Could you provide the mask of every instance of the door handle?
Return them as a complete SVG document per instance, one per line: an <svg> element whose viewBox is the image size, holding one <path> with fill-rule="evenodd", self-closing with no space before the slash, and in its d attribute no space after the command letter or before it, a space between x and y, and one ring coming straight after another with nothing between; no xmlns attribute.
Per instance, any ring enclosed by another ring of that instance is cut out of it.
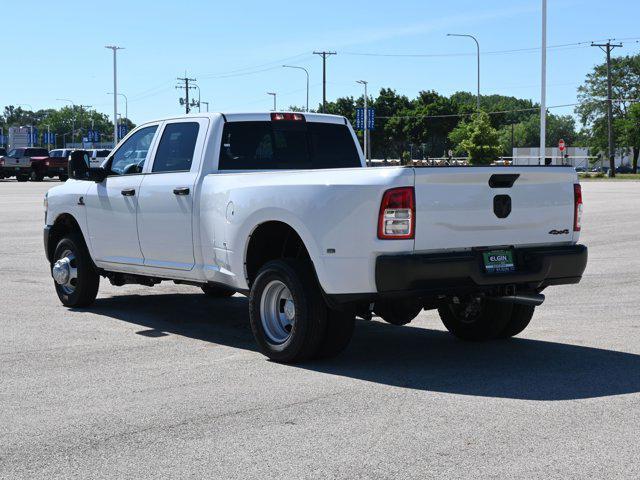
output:
<svg viewBox="0 0 640 480"><path fill-rule="evenodd" d="M176 195L189 195L190 193L190 189L187 187L176 187L178 188L174 188L173 193Z"/></svg>
<svg viewBox="0 0 640 480"><path fill-rule="evenodd" d="M125 189L121 190L121 194L124 196L134 196L135 194L135 189L131 188L132 189Z"/></svg>

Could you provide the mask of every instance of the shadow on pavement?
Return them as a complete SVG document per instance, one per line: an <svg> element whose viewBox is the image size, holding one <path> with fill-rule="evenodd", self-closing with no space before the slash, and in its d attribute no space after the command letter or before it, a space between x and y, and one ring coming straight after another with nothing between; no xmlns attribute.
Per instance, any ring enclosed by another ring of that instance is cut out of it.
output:
<svg viewBox="0 0 640 480"><path fill-rule="evenodd" d="M457 340L445 332L408 326L398 327L377 321L369 322L359 321L353 339L346 352L333 359L308 363L297 367L320 372L405 388L479 396L534 400L567 400L626 394L640 391L640 355L595 348L536 340L520 339L482 343L468 343ZM148 296L130 295L98 299L90 311L142 326L147 329L136 333L154 338L169 333L252 351L256 350L248 322L247 298L212 299L200 294L170 294Z"/></svg>

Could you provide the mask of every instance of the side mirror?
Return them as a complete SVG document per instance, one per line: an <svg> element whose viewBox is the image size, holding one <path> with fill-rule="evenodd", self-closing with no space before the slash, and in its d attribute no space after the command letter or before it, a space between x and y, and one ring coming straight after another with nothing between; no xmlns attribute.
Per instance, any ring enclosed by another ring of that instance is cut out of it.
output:
<svg viewBox="0 0 640 480"><path fill-rule="evenodd" d="M70 154L68 162L68 176L73 179L94 181L98 183L104 180L108 173L102 168L90 168L90 163L89 156L87 152L83 150L75 150Z"/></svg>

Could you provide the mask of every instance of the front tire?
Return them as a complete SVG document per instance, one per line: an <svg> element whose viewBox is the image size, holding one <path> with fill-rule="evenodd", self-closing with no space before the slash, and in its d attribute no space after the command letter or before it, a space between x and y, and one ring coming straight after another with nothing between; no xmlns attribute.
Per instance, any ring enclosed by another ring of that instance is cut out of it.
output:
<svg viewBox="0 0 640 480"><path fill-rule="evenodd" d="M97 295L99 286L99 276L95 270L88 251L80 235L71 233L61 239L55 249L51 270L57 294L61 302L68 307L86 307L93 303Z"/></svg>
<svg viewBox="0 0 640 480"><path fill-rule="evenodd" d="M291 259L270 261L262 267L251 287L249 298L249 309L252 332L261 352L272 360L285 363L301 362L313 358L318 352L326 332L326 307L322 298L312 269L308 263Z"/></svg>
<svg viewBox="0 0 640 480"><path fill-rule="evenodd" d="M18 182L27 182L29 179L29 175L17 175L16 178Z"/></svg>
<svg viewBox="0 0 640 480"><path fill-rule="evenodd" d="M511 320L513 305L509 303L498 302L482 299L473 298L457 303L447 303L438 308L439 315L447 330L455 336L461 339L471 341L484 341L499 338Z"/></svg>
<svg viewBox="0 0 640 480"><path fill-rule="evenodd" d="M64 174L65 175L59 175L59 180L62 182L66 182L68 179L68 175Z"/></svg>

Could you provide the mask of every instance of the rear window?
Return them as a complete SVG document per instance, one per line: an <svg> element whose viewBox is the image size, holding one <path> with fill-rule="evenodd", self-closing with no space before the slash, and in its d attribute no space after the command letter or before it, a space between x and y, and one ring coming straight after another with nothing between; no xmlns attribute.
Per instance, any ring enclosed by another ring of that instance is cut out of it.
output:
<svg viewBox="0 0 640 480"><path fill-rule="evenodd" d="M97 150L95 156L98 158L103 158L108 156L110 152L110 150Z"/></svg>
<svg viewBox="0 0 640 480"><path fill-rule="evenodd" d="M347 168L361 166L359 154L351 134L346 125L310 122L264 122L229 122L224 126L219 165L219 170L300 169Z"/></svg>
<svg viewBox="0 0 640 480"><path fill-rule="evenodd" d="M27 148L25 152L25 156L31 157L48 156L49 154L48 150L39 148Z"/></svg>

